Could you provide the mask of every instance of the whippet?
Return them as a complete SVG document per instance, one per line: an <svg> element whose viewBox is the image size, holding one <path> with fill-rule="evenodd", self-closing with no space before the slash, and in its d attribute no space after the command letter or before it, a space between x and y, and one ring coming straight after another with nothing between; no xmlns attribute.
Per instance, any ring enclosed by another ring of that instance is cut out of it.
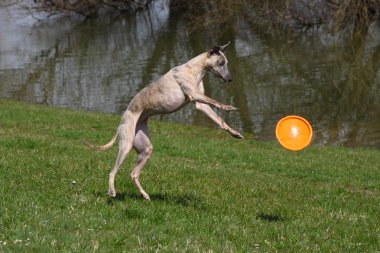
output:
<svg viewBox="0 0 380 253"><path fill-rule="evenodd" d="M219 102L204 95L204 88L202 79L207 71L211 71L224 82L228 82L233 81L227 67L228 61L223 52L229 43L223 46L216 46L211 50L201 54L190 60L184 64L173 68L168 72L157 80L138 92L131 101L123 115L120 123L115 134L110 142L102 146L88 145L100 151L109 149L115 142L118 136L120 137L118 155L114 166L109 175L109 195L115 198L116 194L114 183L116 173L127 155L133 147L137 153L137 158L136 163L130 175L139 191L145 199L150 200L149 196L142 187L139 181L139 176L141 171L149 159L152 153L153 147L150 140L147 123L149 117L156 114L165 114L175 112L191 102L195 103L196 108L204 113L223 129L227 131L235 138L244 138L241 134L229 126L212 110L210 106L227 111L232 111L238 109L231 105L226 105Z"/></svg>

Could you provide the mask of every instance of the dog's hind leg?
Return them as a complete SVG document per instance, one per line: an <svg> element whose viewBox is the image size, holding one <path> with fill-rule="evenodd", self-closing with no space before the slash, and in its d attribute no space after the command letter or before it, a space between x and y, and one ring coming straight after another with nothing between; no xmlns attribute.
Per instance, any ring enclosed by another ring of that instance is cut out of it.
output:
<svg viewBox="0 0 380 253"><path fill-rule="evenodd" d="M114 166L110 174L109 175L109 189L108 194L113 197L117 196L116 195L116 192L114 184L115 177L117 172L127 155L130 151L133 145L135 129L135 121L131 119L128 123L124 123L119 126L118 131L120 140L119 145L119 150L117 158Z"/></svg>
<svg viewBox="0 0 380 253"><path fill-rule="evenodd" d="M153 149L149 136L147 125L147 118L141 122L139 122L136 129L136 133L133 144L135 149L137 153L136 163L130 175L136 186L145 199L150 200L149 195L145 192L140 183L139 178L141 171L144 167L148 161L152 153Z"/></svg>

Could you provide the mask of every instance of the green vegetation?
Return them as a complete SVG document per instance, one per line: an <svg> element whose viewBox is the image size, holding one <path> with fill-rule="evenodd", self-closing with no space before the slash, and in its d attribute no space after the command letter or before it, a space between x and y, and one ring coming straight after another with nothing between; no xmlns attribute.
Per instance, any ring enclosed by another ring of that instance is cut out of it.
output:
<svg viewBox="0 0 380 253"><path fill-rule="evenodd" d="M296 153L284 150L276 143L254 141L248 133L245 140L237 140L220 130L152 121L150 125L155 151L140 179L153 200L149 203L139 196L128 175L135 157L131 154L116 177L116 185L119 195L113 200L106 195L108 174L116 156L117 146L105 153L97 153L84 147L80 140L85 139L92 143L103 144L110 139L119 121L120 116L66 110L0 100L0 252L198 252L276 252L378 252L380 248L380 150L312 146L302 152Z"/></svg>

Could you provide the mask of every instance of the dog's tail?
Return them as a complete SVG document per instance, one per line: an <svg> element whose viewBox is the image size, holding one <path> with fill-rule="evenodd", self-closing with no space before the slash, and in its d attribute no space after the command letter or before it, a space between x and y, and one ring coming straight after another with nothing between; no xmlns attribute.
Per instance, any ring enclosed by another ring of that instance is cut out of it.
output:
<svg viewBox="0 0 380 253"><path fill-rule="evenodd" d="M111 140L111 141L104 145L100 146L94 145L89 143L84 140L82 140L83 144L90 148L94 149L98 151L103 151L107 150L112 147L116 140L118 136L118 131L116 131L116 132L112 139Z"/></svg>

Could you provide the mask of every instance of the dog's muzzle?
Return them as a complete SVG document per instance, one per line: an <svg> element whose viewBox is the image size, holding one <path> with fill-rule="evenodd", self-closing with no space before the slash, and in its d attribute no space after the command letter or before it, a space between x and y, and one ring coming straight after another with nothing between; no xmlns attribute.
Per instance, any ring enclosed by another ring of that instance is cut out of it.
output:
<svg viewBox="0 0 380 253"><path fill-rule="evenodd" d="M220 78L225 82L231 82L232 80L232 76L229 74L225 76L221 76L220 74Z"/></svg>

